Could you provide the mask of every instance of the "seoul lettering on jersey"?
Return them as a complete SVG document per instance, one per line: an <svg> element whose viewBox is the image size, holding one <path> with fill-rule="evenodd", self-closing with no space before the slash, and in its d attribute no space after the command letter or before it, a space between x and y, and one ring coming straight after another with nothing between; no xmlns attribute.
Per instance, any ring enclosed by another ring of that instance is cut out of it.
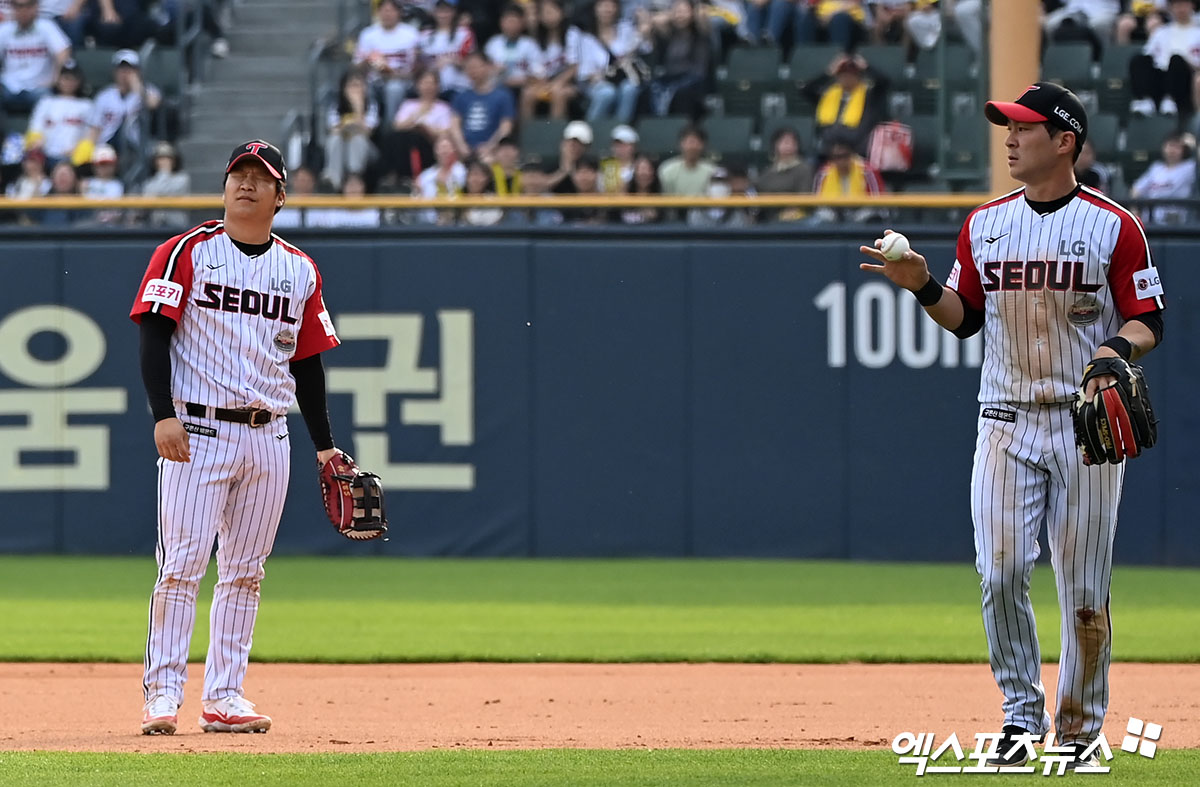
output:
<svg viewBox="0 0 1200 787"><path fill-rule="evenodd" d="M257 316L272 320L277 319L286 324L295 324L297 320L292 314L291 298L287 296L273 295L251 289L243 289L211 282L203 285L203 296L192 302L198 307Z"/></svg>
<svg viewBox="0 0 1200 787"><path fill-rule="evenodd" d="M982 284L984 292L1048 289L1058 291L1097 292L1104 284L1086 281L1086 265L1079 261L1035 260L1025 261L1016 260L1012 261L988 261L981 266Z"/></svg>

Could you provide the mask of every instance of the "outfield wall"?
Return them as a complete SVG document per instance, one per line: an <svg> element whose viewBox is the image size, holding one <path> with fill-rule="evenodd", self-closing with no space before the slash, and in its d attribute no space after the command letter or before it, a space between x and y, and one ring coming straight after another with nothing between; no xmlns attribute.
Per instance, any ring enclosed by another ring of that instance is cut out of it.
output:
<svg viewBox="0 0 1200 787"><path fill-rule="evenodd" d="M325 356L335 437L388 486L393 539L387 544L351 545L333 535L320 511L310 442L298 413L292 417L293 477L278 552L569 556L732 555L911 560L969 560L973 554L968 495L981 344L939 332L909 296L858 270L860 235L809 237L772 232L741 234L546 231L535 234L471 233L460 230L371 236L322 233L290 236L316 258L325 278L326 299L345 344ZM148 235L43 237L7 235L0 248L0 442L0 552L151 553L155 535L155 452L137 365L137 330L126 316L149 254L161 238ZM1148 358L1147 373L1164 428L1160 446L1131 464L1116 548L1121 562L1199 565L1200 458L1183 448L1200 428L1179 397L1200 387L1193 369L1200 337L1190 293L1200 289L1194 239L1161 237L1153 242L1169 297L1166 344ZM909 235L943 276L953 260L953 226Z"/></svg>

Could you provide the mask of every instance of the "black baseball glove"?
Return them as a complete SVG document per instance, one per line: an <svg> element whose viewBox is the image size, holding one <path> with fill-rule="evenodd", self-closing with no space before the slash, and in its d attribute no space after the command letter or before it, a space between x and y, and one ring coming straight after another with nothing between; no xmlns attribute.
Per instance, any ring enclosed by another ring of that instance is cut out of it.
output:
<svg viewBox="0 0 1200 787"><path fill-rule="evenodd" d="M324 506L328 517L340 534L352 540L367 540L382 537L386 540L387 525L382 486L379 477L375 474L361 471L349 454L338 451L319 468L319 478Z"/></svg>
<svg viewBox="0 0 1200 787"><path fill-rule="evenodd" d="M1140 367L1117 357L1106 357L1092 360L1085 369L1077 397L1072 406L1072 415L1076 441L1082 451L1085 464L1121 463L1124 459L1137 457L1143 449L1153 447L1157 439L1157 422L1153 412L1143 372ZM1117 379L1116 383L1099 390L1091 401L1085 401L1083 393L1089 381L1101 375L1114 375Z"/></svg>

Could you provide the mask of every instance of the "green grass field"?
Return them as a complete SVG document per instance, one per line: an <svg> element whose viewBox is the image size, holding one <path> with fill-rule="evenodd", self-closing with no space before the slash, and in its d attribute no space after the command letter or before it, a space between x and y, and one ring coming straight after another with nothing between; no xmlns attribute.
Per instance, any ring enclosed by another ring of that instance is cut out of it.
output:
<svg viewBox="0 0 1200 787"><path fill-rule="evenodd" d="M259 661L393 662L400 661L985 661L986 655L978 609L978 581L971 566L739 560L449 560L280 558L269 561L253 654ZM910 783L916 776L889 752L807 750L641 751L552 750L521 752L444 751L350 755L159 755L0 753L0 785L383 785L535 787L541 785L885 785ZM148 558L0 557L0 661L141 661L147 603L156 568ZM1112 589L1118 661L1199 661L1200 657L1200 571L1117 568ZM1154 761L1120 755L1103 783L1119 785L1184 785L1198 782L1200 751L1162 751ZM1033 585L1046 661L1057 659L1057 614L1051 569L1039 565ZM202 660L208 636L199 624L191 655ZM200 597L203 621L213 577L211 568ZM1006 783L1046 783L1037 776L1003 778Z"/></svg>
<svg viewBox="0 0 1200 787"><path fill-rule="evenodd" d="M987 661L974 568L964 565L906 565L799 561L700 560L572 561L280 558L269 560L253 654L261 661L385 662L422 661L760 661L805 662ZM0 660L141 661L144 644L148 598L155 574L154 561L141 558L0 557ZM1200 571L1120 568L1115 571L1112 609L1119 661L1200 661ZM1034 576L1033 593L1040 621L1058 619L1050 566L1039 566ZM1058 659L1057 625L1042 625L1043 655L1049 661ZM198 626L191 656L202 660L207 641L204 626ZM205 619L214 569L210 569L201 597L200 620Z"/></svg>

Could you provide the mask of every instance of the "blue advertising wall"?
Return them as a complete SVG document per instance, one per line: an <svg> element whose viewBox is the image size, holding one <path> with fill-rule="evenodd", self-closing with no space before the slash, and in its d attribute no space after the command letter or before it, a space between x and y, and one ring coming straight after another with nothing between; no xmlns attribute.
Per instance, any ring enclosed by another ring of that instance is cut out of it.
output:
<svg viewBox="0 0 1200 787"><path fill-rule="evenodd" d="M292 418L293 474L276 552L535 556L730 555L898 560L970 560L974 556L968 502L981 339L961 342L933 326L908 294L858 270L860 237L635 232L484 234L430 232L412 235L296 235L290 238L316 258L343 345L325 355L334 432L340 446L382 477L389 492L391 542L353 545L334 535L320 511L311 443L298 412ZM161 236L8 236L0 244L0 396L0 552L149 553L155 540L155 450L137 362L137 328L126 317L149 255ZM1169 295L1166 343L1144 363L1163 427L1160 445L1130 464L1117 539L1117 560L1125 563L1200 564L1200 532L1194 527L1200 459L1182 447L1200 428L1184 399L1200 385L1193 370L1200 331L1188 293L1200 290L1194 240L1156 237L1154 249ZM942 276L953 261L953 227L909 235Z"/></svg>

